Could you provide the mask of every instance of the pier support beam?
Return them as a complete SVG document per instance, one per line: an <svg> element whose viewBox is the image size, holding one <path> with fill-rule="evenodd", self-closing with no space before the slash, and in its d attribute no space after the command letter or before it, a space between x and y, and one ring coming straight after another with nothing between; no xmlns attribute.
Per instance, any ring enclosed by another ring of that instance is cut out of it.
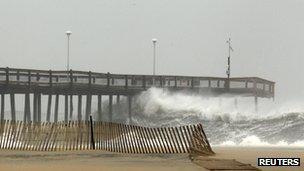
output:
<svg viewBox="0 0 304 171"><path fill-rule="evenodd" d="M54 122L56 123L58 120L58 111L59 107L58 109L59 101L59 94L56 94L55 100L55 104L54 117Z"/></svg>
<svg viewBox="0 0 304 171"><path fill-rule="evenodd" d="M91 113L91 103L92 95L90 94L87 95L86 104L86 109L85 120L88 121L89 120L89 116Z"/></svg>
<svg viewBox="0 0 304 171"><path fill-rule="evenodd" d="M77 116L79 122L80 121L82 120L82 95L78 95L78 116L77 114L78 118Z"/></svg>
<svg viewBox="0 0 304 171"><path fill-rule="evenodd" d="M46 121L49 122L50 122L51 110L52 95L50 94L49 93L48 98L47 113L46 117Z"/></svg>
<svg viewBox="0 0 304 171"><path fill-rule="evenodd" d="M26 123L27 119L27 111L26 113L27 109L27 104L26 99L26 95L25 93L25 97L24 100L25 98L24 103L24 111L23 122Z"/></svg>
<svg viewBox="0 0 304 171"><path fill-rule="evenodd" d="M116 103L119 105L120 103L120 95L117 95Z"/></svg>
<svg viewBox="0 0 304 171"><path fill-rule="evenodd" d="M258 110L258 97L256 96L254 97L255 107L255 111L257 114Z"/></svg>
<svg viewBox="0 0 304 171"><path fill-rule="evenodd" d="M238 99L236 98L235 97L234 102L235 109L238 109Z"/></svg>
<svg viewBox="0 0 304 171"><path fill-rule="evenodd" d="M38 102L37 107L38 107L37 112L38 113L37 118L38 122L41 122L41 94L40 92L37 96L38 100L37 98L37 104Z"/></svg>
<svg viewBox="0 0 304 171"><path fill-rule="evenodd" d="M5 94L1 94L1 113L0 113L1 115L0 118L2 122L4 120L4 116L5 102Z"/></svg>
<svg viewBox="0 0 304 171"><path fill-rule="evenodd" d="M132 96L129 95L127 98L128 98L127 102L128 100L128 110L129 124L132 124L132 98L133 100Z"/></svg>
<svg viewBox="0 0 304 171"><path fill-rule="evenodd" d="M33 122L37 122L38 120L38 106L37 108L38 104L38 100L37 93L34 93L33 96Z"/></svg>
<svg viewBox="0 0 304 171"><path fill-rule="evenodd" d="M30 122L31 120L30 104L30 94L28 93L26 93L25 96L24 112L24 122Z"/></svg>
<svg viewBox="0 0 304 171"><path fill-rule="evenodd" d="M69 119L72 120L73 116L73 95L70 95L70 114Z"/></svg>
<svg viewBox="0 0 304 171"><path fill-rule="evenodd" d="M115 113L118 114L120 113L120 106L121 108L120 103L120 96L118 93L116 100L116 108Z"/></svg>
<svg viewBox="0 0 304 171"><path fill-rule="evenodd" d="M257 89L257 83L255 80L253 83L254 91L255 89L254 96L255 110L256 114L258 111L258 102Z"/></svg>
<svg viewBox="0 0 304 171"><path fill-rule="evenodd" d="M11 107L11 117L12 121L16 121L16 117L15 104L15 94L11 93L10 95Z"/></svg>
<svg viewBox="0 0 304 171"><path fill-rule="evenodd" d="M65 107L64 120L66 122L68 122L68 95L65 95Z"/></svg>
<svg viewBox="0 0 304 171"><path fill-rule="evenodd" d="M98 121L101 121L102 119L102 95L98 95Z"/></svg>
<svg viewBox="0 0 304 171"><path fill-rule="evenodd" d="M113 113L113 105L112 107L113 103L113 95L109 95L109 122L112 122L113 117L112 119L113 115L112 117Z"/></svg>

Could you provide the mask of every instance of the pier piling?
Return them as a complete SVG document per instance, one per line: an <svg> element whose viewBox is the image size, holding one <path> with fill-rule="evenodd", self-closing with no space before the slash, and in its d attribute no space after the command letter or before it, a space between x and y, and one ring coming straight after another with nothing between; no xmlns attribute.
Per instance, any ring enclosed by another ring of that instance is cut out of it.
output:
<svg viewBox="0 0 304 171"><path fill-rule="evenodd" d="M11 105L11 117L12 121L16 121L16 116L15 101L15 94L11 93L10 95Z"/></svg>
<svg viewBox="0 0 304 171"><path fill-rule="evenodd" d="M34 93L33 96L33 122L37 122L38 120L38 100L37 93Z"/></svg>
<svg viewBox="0 0 304 171"><path fill-rule="evenodd" d="M98 105L97 103L98 107L97 105L98 110L97 108L98 112L98 121L101 121L102 119L102 95L99 94L97 97L98 99Z"/></svg>
<svg viewBox="0 0 304 171"><path fill-rule="evenodd" d="M69 113L70 111L69 119L72 120L73 116L73 95L70 95L70 109Z"/></svg>
<svg viewBox="0 0 304 171"><path fill-rule="evenodd" d="M132 96L129 95L127 100L128 102L128 112L129 124L132 124Z"/></svg>
<svg viewBox="0 0 304 171"><path fill-rule="evenodd" d="M65 108L64 117L64 121L67 122L68 122L68 103L69 105L68 100L68 95L65 95L65 104L64 102L65 105L64 110Z"/></svg>
<svg viewBox="0 0 304 171"><path fill-rule="evenodd" d="M89 116L91 113L91 104L92 96L89 92L89 94L87 94L86 105L86 109L85 120L88 121L89 120Z"/></svg>
<svg viewBox="0 0 304 171"><path fill-rule="evenodd" d="M255 111L257 114L258 110L258 97L256 95L254 98Z"/></svg>
<svg viewBox="0 0 304 171"><path fill-rule="evenodd" d="M5 104L5 94L1 94L1 111L0 116L1 114L0 119L2 122L4 119Z"/></svg>
<svg viewBox="0 0 304 171"><path fill-rule="evenodd" d="M52 95L50 95L52 94L48 95L48 101L47 110L46 121L49 122L50 122L51 113L51 109Z"/></svg>
<svg viewBox="0 0 304 171"><path fill-rule="evenodd" d="M55 124L58 120L58 115L59 105L58 107L59 103L59 94L56 94L55 101L54 117L54 119Z"/></svg>
<svg viewBox="0 0 304 171"><path fill-rule="evenodd" d="M41 107L42 109L41 102L41 93L38 93L37 98L37 121L40 122L41 122Z"/></svg>
<svg viewBox="0 0 304 171"><path fill-rule="evenodd" d="M78 118L77 116L79 122L80 121L82 120L82 95L78 95L78 112L77 110L78 116L77 114Z"/></svg>
<svg viewBox="0 0 304 171"><path fill-rule="evenodd" d="M109 116L108 114L109 118L109 122L112 122L113 116L113 95L109 95Z"/></svg>

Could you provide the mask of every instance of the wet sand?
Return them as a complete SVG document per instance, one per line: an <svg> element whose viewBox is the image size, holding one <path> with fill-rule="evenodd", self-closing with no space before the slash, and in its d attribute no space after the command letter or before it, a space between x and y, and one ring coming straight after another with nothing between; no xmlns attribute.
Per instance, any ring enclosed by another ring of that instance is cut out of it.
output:
<svg viewBox="0 0 304 171"><path fill-rule="evenodd" d="M132 155L128 154L121 154L98 151L85 151L63 152L40 152L18 151L8 151L0 150L0 171L15 171L19 170L26 171L65 171L69 170L76 171L96 171L101 170L118 171L125 170L140 171L144 170L149 171L184 171L189 170L191 171L206 170L201 167L196 165L190 161L187 154L167 154L159 155L155 154L151 155L135 154Z"/></svg>
<svg viewBox="0 0 304 171"><path fill-rule="evenodd" d="M105 170L116 171L127 170L138 171L142 170L151 171L176 171L184 171L188 170L192 171L203 170L207 170L189 161L188 154L161 154L163 155L155 154L151 155L137 154L122 154L99 151L81 151L59 152L41 152L19 151L0 150L0 171L15 171L19 170L26 171L38 171L42 170L47 171L65 171L69 170L78 171L92 171ZM235 159L243 163L250 164L263 170L304 170L304 149L286 148L255 148L215 147L214 150L217 154L211 158L228 159ZM257 157L301 157L301 167L257 167Z"/></svg>
<svg viewBox="0 0 304 171"><path fill-rule="evenodd" d="M282 148L278 147L274 148L264 147L232 147L213 147L213 149L216 153L215 158L228 159L235 159L243 163L249 164L262 170L277 170L275 171L284 170L304 170L304 148ZM257 159L260 157L299 157L301 161L300 167L295 166L293 167L261 167L257 166Z"/></svg>

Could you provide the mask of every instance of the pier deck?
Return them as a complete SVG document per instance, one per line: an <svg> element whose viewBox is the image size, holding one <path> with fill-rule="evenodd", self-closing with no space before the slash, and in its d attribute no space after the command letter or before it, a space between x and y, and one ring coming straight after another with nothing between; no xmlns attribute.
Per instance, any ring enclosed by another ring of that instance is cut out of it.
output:
<svg viewBox="0 0 304 171"><path fill-rule="evenodd" d="M198 77L188 76L154 75L131 75L89 72L79 71L62 71L22 69L8 68L0 68L0 93L5 94L16 93L14 94L36 93L38 92L43 94L76 95L85 95L89 93L93 95L133 95L153 87L163 88L174 91L179 90L189 91L197 93L211 93L214 95L219 95L223 94L239 96L254 96L268 98L274 98L274 93L275 83L268 80L256 77L237 77L228 79L220 77Z"/></svg>
<svg viewBox="0 0 304 171"><path fill-rule="evenodd" d="M228 79L220 77L173 76L169 75L136 75L118 74L77 71L67 71L37 70L29 69L5 68L0 68L0 85L1 103L0 120L4 121L5 105L5 95L9 95L10 99L11 116L11 120L16 120L15 94L24 94L24 114L23 121L28 121L41 122L41 95L48 95L46 114L46 121L51 122L52 104L52 99L55 95L54 123L58 121L59 96L64 96L64 121L66 122L73 118L73 97L78 96L77 113L77 120L88 120L90 113L91 115L92 96L97 96L98 102L97 108L98 120L102 119L102 96L108 96L109 105L108 108L108 121L112 122L113 106L113 96L117 96L116 104L119 104L120 96L127 96L129 124L132 122L132 100L135 95L152 87L162 88L171 91L184 91L205 96L218 96L223 95L232 97L237 96L254 97L255 101L255 107L257 112L258 98L274 98L275 88L275 83L268 80L256 77L237 77ZM86 105L84 117L82 115L82 96L86 97ZM33 96L33 108L31 109L31 93Z"/></svg>

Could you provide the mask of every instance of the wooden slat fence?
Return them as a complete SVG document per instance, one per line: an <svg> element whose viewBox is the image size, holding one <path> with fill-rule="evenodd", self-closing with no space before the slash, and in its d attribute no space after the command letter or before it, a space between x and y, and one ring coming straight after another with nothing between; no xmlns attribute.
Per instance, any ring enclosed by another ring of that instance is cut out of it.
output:
<svg viewBox="0 0 304 171"><path fill-rule="evenodd" d="M25 123L21 121L10 121L6 120L1 122L0 129L0 149L24 150L41 151L56 151L79 150L103 150L122 153L190 153L194 151L198 151L204 154L213 154L212 150L204 132L203 128L201 124L175 127L169 127L153 128L122 124L96 121L92 122L93 132L91 130L91 125L89 121L78 121L50 123L51 122L29 123ZM92 139L94 143L94 147L92 143Z"/></svg>

